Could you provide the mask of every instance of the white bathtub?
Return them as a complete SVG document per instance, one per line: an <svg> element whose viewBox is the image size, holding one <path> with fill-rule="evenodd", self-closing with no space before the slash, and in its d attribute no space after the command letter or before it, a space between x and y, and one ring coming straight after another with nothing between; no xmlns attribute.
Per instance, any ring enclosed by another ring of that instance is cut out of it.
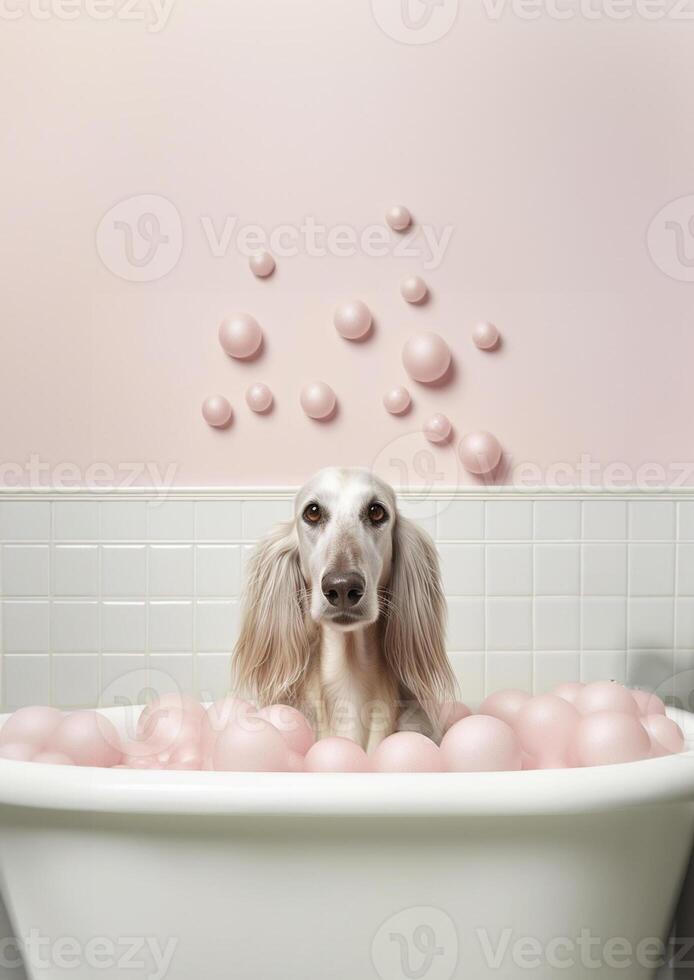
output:
<svg viewBox="0 0 694 980"><path fill-rule="evenodd" d="M15 934L32 939L29 978L162 978L178 980L471 980L547 977L643 980L655 976L660 948L643 940L666 938L694 837L694 753L679 756L599 769L496 774L350 775L187 773L108 771L0 762L0 885ZM19 980L22 971L10 968L15 947L4 944L4 976ZM122 708L107 713L122 723ZM681 723L692 717L672 712Z"/></svg>

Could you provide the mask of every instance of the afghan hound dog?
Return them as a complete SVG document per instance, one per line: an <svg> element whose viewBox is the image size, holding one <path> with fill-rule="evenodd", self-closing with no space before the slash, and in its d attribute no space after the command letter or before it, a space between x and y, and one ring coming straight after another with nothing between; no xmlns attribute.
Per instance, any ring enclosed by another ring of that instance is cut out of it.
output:
<svg viewBox="0 0 694 980"><path fill-rule="evenodd" d="M262 706L281 702L301 709L313 723L317 736L336 735L351 738L369 751L395 730L416 730L437 739L442 735L439 720L442 706L455 697L456 683L445 649L446 610L437 554L432 540L421 528L398 513L394 490L365 469L323 469L300 489L295 499L294 520L279 526L260 542L249 562L240 634L233 661L235 691Z"/></svg>

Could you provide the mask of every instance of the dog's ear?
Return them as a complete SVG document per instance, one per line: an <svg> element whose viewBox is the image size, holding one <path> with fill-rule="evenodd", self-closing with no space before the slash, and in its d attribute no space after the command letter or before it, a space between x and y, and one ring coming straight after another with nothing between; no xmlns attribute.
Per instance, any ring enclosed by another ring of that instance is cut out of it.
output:
<svg viewBox="0 0 694 980"><path fill-rule="evenodd" d="M429 535L414 523L398 514L394 530L393 561L389 586L390 600L387 604L384 637L384 654L389 665L401 683L406 698L411 698L419 704L436 730L441 704L455 698L457 685L445 647L446 605L442 585L437 551Z"/></svg>
<svg viewBox="0 0 694 980"><path fill-rule="evenodd" d="M235 649L233 665L233 688L235 692L255 700L262 706L280 702L291 702L308 666L310 654L310 636L305 607L306 590L299 566L297 537L293 521L279 526L260 542L250 559L245 594L243 599L241 632Z"/></svg>

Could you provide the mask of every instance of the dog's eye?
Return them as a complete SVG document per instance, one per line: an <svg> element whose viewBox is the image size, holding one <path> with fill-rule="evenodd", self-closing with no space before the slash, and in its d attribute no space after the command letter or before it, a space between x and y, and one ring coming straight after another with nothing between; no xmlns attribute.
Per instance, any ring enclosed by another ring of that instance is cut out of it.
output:
<svg viewBox="0 0 694 980"><path fill-rule="evenodd" d="M384 507L378 503L374 503L369 506L368 514L370 521L374 524L380 524L387 520L388 515Z"/></svg>
<svg viewBox="0 0 694 980"><path fill-rule="evenodd" d="M310 503L305 509L303 513L303 518L307 523L315 524L319 522L323 516L322 511L319 505L315 503Z"/></svg>

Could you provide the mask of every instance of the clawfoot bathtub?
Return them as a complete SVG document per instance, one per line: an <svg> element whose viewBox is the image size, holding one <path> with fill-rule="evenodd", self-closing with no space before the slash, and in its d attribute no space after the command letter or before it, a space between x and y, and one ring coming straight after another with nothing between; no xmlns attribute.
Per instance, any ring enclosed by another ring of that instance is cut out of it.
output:
<svg viewBox="0 0 694 980"><path fill-rule="evenodd" d="M357 775L182 773L66 768L0 761L0 885L14 936L21 937L29 980L65 978L156 980L473 980L537 978L650 980L656 975L694 837L694 750L678 756L598 769L489 774ZM0 975L20 979L16 944L10 937L2 945ZM123 708L105 712L123 726ZM672 711L681 724L691 717Z"/></svg>

